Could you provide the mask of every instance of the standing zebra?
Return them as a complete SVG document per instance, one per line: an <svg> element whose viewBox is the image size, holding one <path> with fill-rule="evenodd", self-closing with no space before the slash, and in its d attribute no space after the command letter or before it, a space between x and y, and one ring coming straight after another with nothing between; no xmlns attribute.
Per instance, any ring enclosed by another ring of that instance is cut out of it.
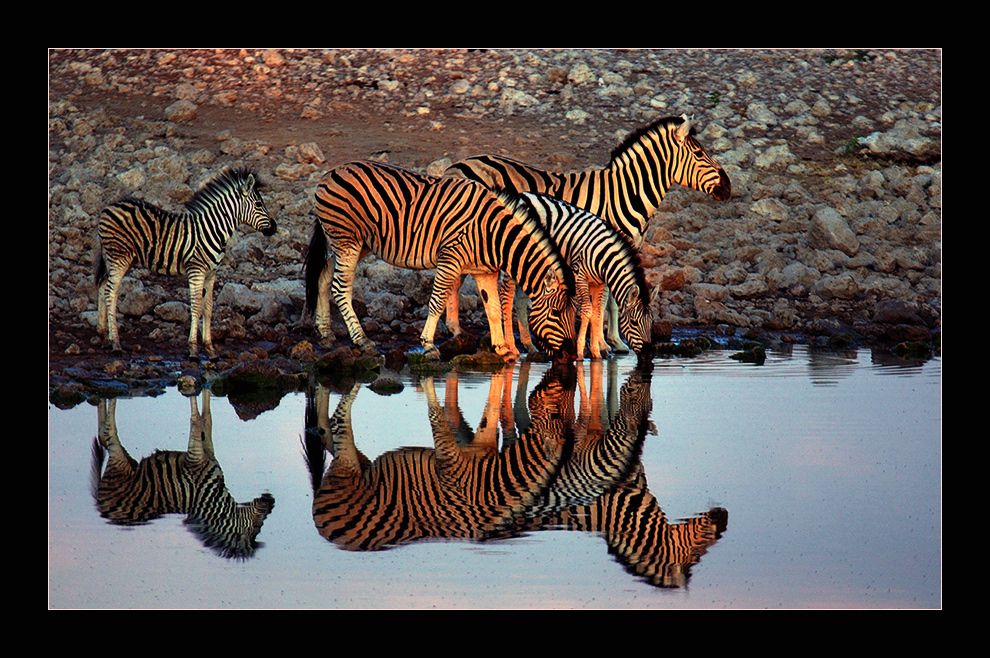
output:
<svg viewBox="0 0 990 658"><path fill-rule="evenodd" d="M444 175L477 180L489 188L541 193L559 198L598 216L627 236L637 250L642 246L649 217L656 211L670 187L675 183L701 191L720 201L730 199L731 185L728 176L704 149L694 136L694 129L686 116L662 118L634 132L613 151L609 164L605 168L586 172L558 173L548 171L500 156L484 155L463 160L449 167ZM614 298L609 301L610 317L608 341L622 349L618 333Z"/></svg>
<svg viewBox="0 0 990 658"><path fill-rule="evenodd" d="M497 195L473 181L432 177L375 162L354 162L334 168L321 179L316 192L316 222L305 265L308 309L315 310L316 329L323 338L333 339L329 324L329 298L331 294L340 310L353 343L367 353L376 347L364 332L351 304L356 264L370 252L394 266L413 269L436 269L428 316L419 340L428 356L435 359L439 353L434 343L434 334L449 292L463 274L473 274L481 291L496 353L506 356L497 281L500 269L510 275L533 301L533 331L546 350L569 358L575 350L572 303L574 280L569 268L526 204L506 193Z"/></svg>
<svg viewBox="0 0 990 658"><path fill-rule="evenodd" d="M210 327L216 269L223 257L226 244L239 223L244 223L269 236L275 233L276 225L266 208L254 174L244 169L226 171L209 181L186 203L184 212L172 213L142 200L126 199L109 206L102 212L99 222L95 280L98 290L97 332L116 351L121 350L116 317L117 300L122 279L134 263L160 274L172 275L187 274L190 288L191 324L189 339L189 357L198 357L197 333L201 319L204 348L212 360L216 358Z"/></svg>
<svg viewBox="0 0 990 658"><path fill-rule="evenodd" d="M593 358L601 358L603 349L608 349L602 330L604 289L606 285L621 305L618 317L620 331L638 355L651 343L652 319L650 313L650 294L637 252L623 235L594 215L553 197L541 194L526 193L522 196L530 205L574 272L576 285L575 301L581 314L577 339L577 358L582 359L590 336L590 350ZM520 335L525 347L530 348L526 303L522 296L515 297L515 308L519 321ZM514 349L510 310L506 315L506 338ZM513 297L514 287L509 281L504 287L506 307ZM455 294L450 297L451 306L457 298Z"/></svg>

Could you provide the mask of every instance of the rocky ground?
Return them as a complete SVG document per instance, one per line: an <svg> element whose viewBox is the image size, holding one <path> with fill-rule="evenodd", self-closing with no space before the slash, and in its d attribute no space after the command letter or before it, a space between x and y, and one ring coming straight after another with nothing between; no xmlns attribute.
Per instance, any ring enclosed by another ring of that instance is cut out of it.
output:
<svg viewBox="0 0 990 658"><path fill-rule="evenodd" d="M652 221L643 255L649 281L663 289L654 311L673 335L704 333L718 340L941 346L941 55L940 51L573 50L56 50L49 53L49 386L55 397L99 385L111 391L150 381L151 390L183 371L193 378L257 364L294 378L324 354L303 311L302 259L313 227L312 196L317 181L329 168L353 159L375 159L434 174L461 157L486 152L506 154L560 171L602 166L626 133L660 116L688 114L698 124L700 140L731 175L733 198L722 204L691 190L674 188ZM218 276L213 336L224 352L219 363L206 365L185 361L189 294L185 281L132 270L120 305L124 354L111 355L95 341L95 298L91 275L96 221L105 204L133 195L177 211L203 182L228 166L249 166L259 174L280 229L271 239L245 230L234 237ZM430 273L396 270L370 257L360 268L356 302L370 336L386 351L412 348L424 320ZM487 331L483 313L468 285L462 302L463 323L481 336Z"/></svg>

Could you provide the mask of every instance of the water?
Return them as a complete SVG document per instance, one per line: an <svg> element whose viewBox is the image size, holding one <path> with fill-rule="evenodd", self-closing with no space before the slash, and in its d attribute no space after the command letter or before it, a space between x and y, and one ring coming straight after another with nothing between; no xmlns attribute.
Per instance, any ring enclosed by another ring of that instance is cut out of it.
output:
<svg viewBox="0 0 990 658"><path fill-rule="evenodd" d="M552 379L545 364L509 370L513 389L504 402L515 403L520 380L527 394L547 384L563 385L564 392L533 396L531 412L506 429L496 421L505 379L478 372L432 379L440 422L430 428L430 384L404 378L402 392L388 396L357 387L349 416L354 445L371 462L406 446L494 461L539 445L526 486L497 501L486 496L501 485L441 487L446 514L469 501L476 525L445 521L432 531L475 538L412 540L380 551L354 548L367 515L339 479L314 482L328 469L340 474L349 461L346 432L332 432L326 421L350 391L321 389L312 396L324 413L322 424L307 416L307 394L289 394L274 409L243 421L226 398L211 396L212 438L226 489L241 504L268 492L276 500L246 557L226 558L195 533L185 514L168 514L137 526L102 519L93 494L93 444L98 428L98 407L86 404L67 410L49 408L49 606L55 608L941 608L941 360L913 363L879 358L865 350L824 354L796 346L791 353L771 353L763 366L739 363L720 350L695 358L656 359L651 378L641 379L632 359L585 363L578 374L585 387L569 391L566 379ZM114 412L120 443L136 461L162 450L186 451L190 436L191 400L172 390L157 398L119 399ZM668 546L628 550L605 522L588 531L574 525L595 524L592 516L626 518L631 500L639 501L638 519L661 520ZM305 456L319 425L338 440L337 454L321 463ZM475 432L474 450L447 449L459 422ZM580 448L597 442L613 445L612 457L588 459ZM723 528L699 515L712 510L728 515ZM360 518L318 525L338 512ZM332 513L314 517L314 496ZM491 421L482 423L492 393ZM617 408L624 385L627 405ZM615 461L615 469L590 468Z"/></svg>

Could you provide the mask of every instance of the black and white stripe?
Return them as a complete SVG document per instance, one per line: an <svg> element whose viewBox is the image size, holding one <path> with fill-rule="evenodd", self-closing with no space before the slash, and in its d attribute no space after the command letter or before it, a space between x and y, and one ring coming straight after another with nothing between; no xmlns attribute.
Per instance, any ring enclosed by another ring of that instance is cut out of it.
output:
<svg viewBox="0 0 990 658"><path fill-rule="evenodd" d="M427 403L434 447L408 447L391 450L370 461L356 446L351 420L351 408L361 385L357 383L341 398L321 440L333 459L320 478L311 464L314 481L313 519L319 534L345 550L365 551L380 550L423 540L453 539L485 541L515 536L517 519L536 501L541 499L568 452L568 420L573 421L574 379L567 388L554 379L536 388L530 399L531 422L512 440L498 447L498 425L505 386L511 386L511 368L492 375L488 404L476 434L465 429L459 408L439 403L431 377L421 380ZM462 440L463 434L474 434L469 440Z"/></svg>
<svg viewBox="0 0 990 658"><path fill-rule="evenodd" d="M244 223L269 236L275 233L276 225L266 208L255 175L248 170L228 170L206 183L186 204L183 212L173 213L139 199L125 199L106 208L99 219L95 282L98 288L98 334L106 340L113 350L120 350L116 310L121 281L132 266L136 265L160 274L188 276L190 290L191 324L189 339L189 355L195 358L198 354L197 333L201 319L203 345L210 358L216 357L210 329L215 272L224 255L225 246L238 224Z"/></svg>
<svg viewBox="0 0 990 658"><path fill-rule="evenodd" d="M314 312L317 332L330 341L329 302L331 295L340 310L353 343L366 352L376 347L364 332L351 302L357 264L368 252L395 266L413 269L436 269L428 314L419 342L430 357L438 355L433 337L451 288L463 274L472 274L481 290L496 352L505 355L497 285L498 271L505 271L533 301L533 331L548 351L570 356L574 350L574 332L570 299L573 295L573 277L555 245L529 211L529 207L511 194L497 194L472 181L432 177L376 162L353 162L334 168L321 179L316 192L316 222L306 262L307 307Z"/></svg>
<svg viewBox="0 0 990 658"><path fill-rule="evenodd" d="M731 183L725 171L705 150L694 136L694 129L686 116L662 118L634 132L613 151L610 162L603 168L584 172L556 173L501 156L483 155L469 158L454 164L445 172L445 176L460 177L478 181L490 188L548 194L597 215L626 236L637 250L641 247L649 220L673 185L678 184L701 191L723 202L731 197ZM609 329L608 342L619 344L617 323L611 322ZM615 309L610 300L613 320Z"/></svg>
<svg viewBox="0 0 990 658"><path fill-rule="evenodd" d="M652 319L650 312L650 294L638 254L625 237L598 217L561 200L547 195L527 193L522 196L530 205L574 272L576 285L575 301L578 308L580 320L577 338L577 358L583 358L585 346L589 345L592 357L599 359L608 348L602 330L605 286L620 303L619 326L621 334L637 354L643 353L651 341ZM521 339L528 349L527 313L525 300L520 296L515 301ZM505 295L512 294L512 285L504 286ZM505 334L511 336L511 326Z"/></svg>

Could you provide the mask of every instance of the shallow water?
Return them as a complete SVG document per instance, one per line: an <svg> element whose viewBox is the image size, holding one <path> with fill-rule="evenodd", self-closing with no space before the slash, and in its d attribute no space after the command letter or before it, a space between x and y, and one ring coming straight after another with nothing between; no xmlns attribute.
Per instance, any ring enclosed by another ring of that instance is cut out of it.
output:
<svg viewBox="0 0 990 658"><path fill-rule="evenodd" d="M657 358L650 374L638 373L633 358L590 363L562 376L544 365L518 366L500 375L464 373L421 381L404 377L401 393L380 396L365 386L289 394L274 409L242 421L227 399L204 394L190 400L173 389L156 398L117 399L113 412L119 444L137 462L162 450L190 453L191 401L200 415L208 398L212 426L197 426L212 437L221 485L199 486L246 504L267 492L275 499L270 514L260 513L255 545L197 532L211 522L185 509L136 524L123 523L129 509L104 472L103 515L97 505L93 450L98 431L98 406L85 404L66 411L49 406L49 607L63 608L941 608L941 360L914 363L878 358L867 350L822 353L798 346L786 353L771 352L762 367L731 360L728 351L712 351L698 358ZM363 479L347 471L352 464L364 465ZM339 409L340 423L326 420Z"/></svg>

